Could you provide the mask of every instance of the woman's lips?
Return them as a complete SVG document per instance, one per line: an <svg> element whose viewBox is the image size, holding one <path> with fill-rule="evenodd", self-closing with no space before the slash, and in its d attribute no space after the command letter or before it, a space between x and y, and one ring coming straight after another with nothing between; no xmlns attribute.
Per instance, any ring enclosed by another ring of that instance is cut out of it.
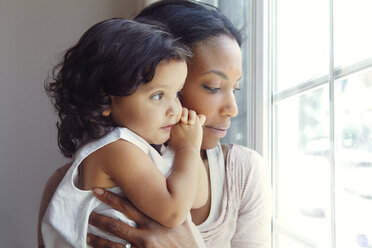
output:
<svg viewBox="0 0 372 248"><path fill-rule="evenodd" d="M206 129L210 132L216 136L220 138L222 138L226 136L227 130L230 126L231 125L227 125L223 126L219 126L217 127L211 126L205 126Z"/></svg>

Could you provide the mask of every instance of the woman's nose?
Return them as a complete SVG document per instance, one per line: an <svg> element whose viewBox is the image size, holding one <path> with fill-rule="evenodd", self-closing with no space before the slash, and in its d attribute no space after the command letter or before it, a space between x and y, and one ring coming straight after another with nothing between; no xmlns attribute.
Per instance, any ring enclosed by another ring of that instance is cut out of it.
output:
<svg viewBox="0 0 372 248"><path fill-rule="evenodd" d="M220 111L220 112L222 115L226 115L232 118L233 117L235 117L238 113L238 108L236 102L235 96L233 92L231 91L225 95L225 97L224 102Z"/></svg>

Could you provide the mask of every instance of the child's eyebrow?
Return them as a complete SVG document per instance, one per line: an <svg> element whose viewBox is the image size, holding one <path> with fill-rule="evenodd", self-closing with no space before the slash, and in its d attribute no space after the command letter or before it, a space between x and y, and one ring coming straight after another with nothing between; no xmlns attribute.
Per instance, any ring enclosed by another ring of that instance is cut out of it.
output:
<svg viewBox="0 0 372 248"><path fill-rule="evenodd" d="M152 91L158 89L162 89L167 88L170 86L166 84L157 85L153 86L155 85L144 84L145 87L144 88L145 91ZM147 86L149 87L146 87Z"/></svg>

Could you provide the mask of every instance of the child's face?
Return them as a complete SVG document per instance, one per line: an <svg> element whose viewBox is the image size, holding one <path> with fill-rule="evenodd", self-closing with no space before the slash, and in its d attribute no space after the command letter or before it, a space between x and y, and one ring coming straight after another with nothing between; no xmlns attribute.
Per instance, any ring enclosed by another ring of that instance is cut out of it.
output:
<svg viewBox="0 0 372 248"><path fill-rule="evenodd" d="M132 95L123 97L119 96L112 96L112 103L106 114L110 113L115 123L119 126L126 127L133 131L146 140L149 144L161 144L169 140L171 127L180 120L182 108L177 94L182 90L187 73L187 66L185 62L181 61L161 61L156 68L153 80L146 84L141 84Z"/></svg>

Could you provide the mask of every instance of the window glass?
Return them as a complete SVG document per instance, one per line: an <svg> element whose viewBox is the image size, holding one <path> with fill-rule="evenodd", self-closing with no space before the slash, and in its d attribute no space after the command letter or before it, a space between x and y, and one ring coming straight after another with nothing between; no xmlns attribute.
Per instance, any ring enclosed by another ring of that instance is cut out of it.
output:
<svg viewBox="0 0 372 248"><path fill-rule="evenodd" d="M329 67L329 8L329 2L322 0L304 1L306 0L277 0L276 3L277 8L276 33L277 38L276 49L277 60L276 63L277 84L274 85L274 90L280 91L328 73Z"/></svg>
<svg viewBox="0 0 372 248"><path fill-rule="evenodd" d="M372 68L360 72L338 80L335 83L335 125L336 147L335 159L336 163L336 215L337 225L336 234L339 247L372 247L372 137Z"/></svg>
<svg viewBox="0 0 372 248"><path fill-rule="evenodd" d="M269 0L276 18L272 27L270 35L273 46L273 56L268 59L274 66L270 73L273 77L272 126L273 130L272 145L272 156L274 199L274 248L302 247L367 248L372 247L372 77L372 34L369 30L372 23L372 0L335 0L331 1ZM335 67L330 67L332 60Z"/></svg>
<svg viewBox="0 0 372 248"><path fill-rule="evenodd" d="M286 237L288 236L278 234L274 236L276 241L275 243L279 246L277 247L294 248L312 248L317 247L316 244L315 244L310 241L304 241L306 240L299 238L301 237L291 238Z"/></svg>
<svg viewBox="0 0 372 248"><path fill-rule="evenodd" d="M321 247L330 247L331 227L330 220L330 174L329 151L330 146L329 139L329 127L328 88L324 86L302 94L294 96L281 101L275 105L274 128L274 160L275 204L274 222L300 237L317 244ZM282 248L287 248L286 242L278 242L275 247Z"/></svg>
<svg viewBox="0 0 372 248"><path fill-rule="evenodd" d="M372 20L372 0L334 0L334 37L335 41L334 45L335 57L335 67L345 66L353 64L368 58L372 56L372 34L371 30Z"/></svg>
<svg viewBox="0 0 372 248"><path fill-rule="evenodd" d="M218 0L196 0L197 2L201 2L209 4L214 6L218 6Z"/></svg>

